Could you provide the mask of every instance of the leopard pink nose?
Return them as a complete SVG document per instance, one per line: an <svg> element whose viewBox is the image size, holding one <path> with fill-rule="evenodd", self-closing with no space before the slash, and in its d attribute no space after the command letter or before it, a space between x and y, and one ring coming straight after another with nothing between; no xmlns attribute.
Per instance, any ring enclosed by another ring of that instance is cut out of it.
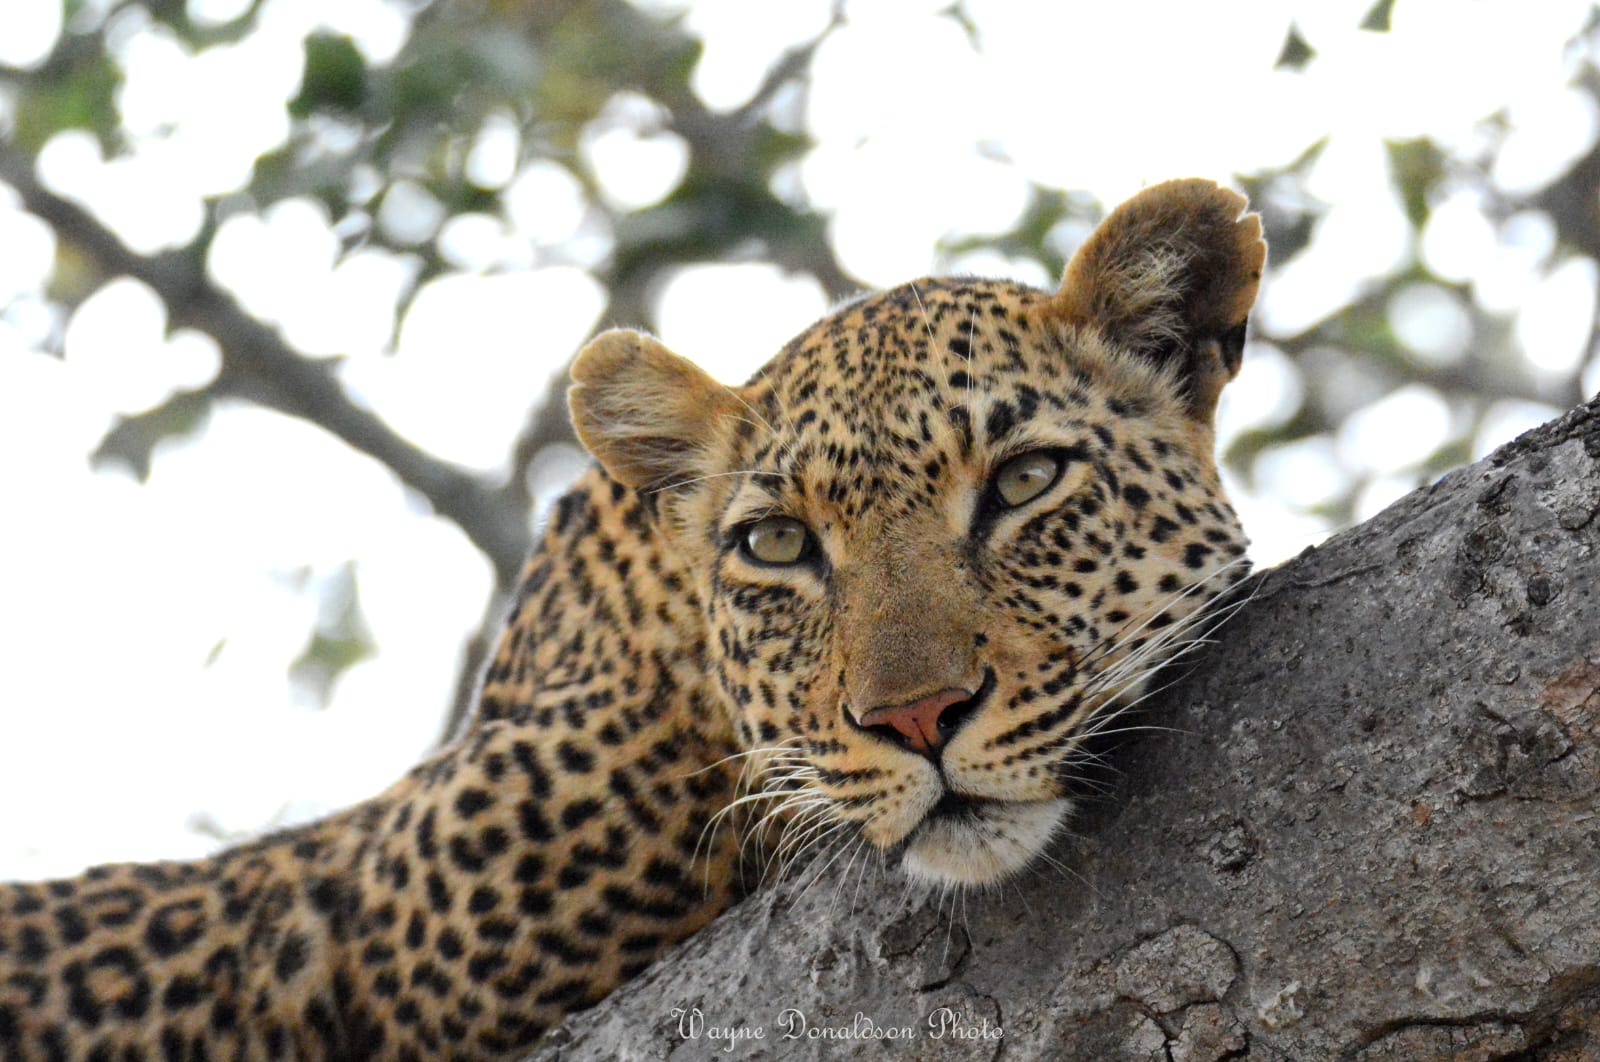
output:
<svg viewBox="0 0 1600 1062"><path fill-rule="evenodd" d="M930 758L935 758L937 751L954 733L966 719L974 702L974 694L967 690L950 688L902 705L874 708L860 717L858 726Z"/></svg>

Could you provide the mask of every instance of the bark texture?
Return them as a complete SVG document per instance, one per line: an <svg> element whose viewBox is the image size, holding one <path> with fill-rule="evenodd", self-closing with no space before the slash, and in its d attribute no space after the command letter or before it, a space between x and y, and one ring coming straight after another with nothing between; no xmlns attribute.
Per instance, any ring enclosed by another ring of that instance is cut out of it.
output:
<svg viewBox="0 0 1600 1062"><path fill-rule="evenodd" d="M1069 871L1048 870L985 895L910 897L896 874L839 865L758 893L617 994L555 1032L536 1058L847 1057L871 1047L864 1040L909 1028L893 1055L927 1059L1600 1059L1600 397L1262 577L1247 605L1188 675L1148 708L1142 722L1164 727L1118 750L1112 792L1086 810L1056 854ZM936 1036L942 1007L960 1030Z"/></svg>

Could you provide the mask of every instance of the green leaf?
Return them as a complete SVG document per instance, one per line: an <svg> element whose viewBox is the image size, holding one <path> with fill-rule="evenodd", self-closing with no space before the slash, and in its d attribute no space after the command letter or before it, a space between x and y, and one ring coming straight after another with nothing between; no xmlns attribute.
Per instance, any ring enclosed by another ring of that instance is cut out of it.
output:
<svg viewBox="0 0 1600 1062"><path fill-rule="evenodd" d="M90 456L90 466L99 471L110 465L121 464L129 468L141 483L148 479L153 451L164 439L187 437L207 423L213 398L206 392L178 392L154 408L139 414L120 416Z"/></svg>
<svg viewBox="0 0 1600 1062"><path fill-rule="evenodd" d="M1274 69L1285 68L1296 70L1302 70L1317 54L1301 34L1297 26L1292 23L1274 65Z"/></svg>
<svg viewBox="0 0 1600 1062"><path fill-rule="evenodd" d="M1394 0L1377 0L1362 19L1359 28L1363 30L1379 32L1386 32L1390 31Z"/></svg>
<svg viewBox="0 0 1600 1062"><path fill-rule="evenodd" d="M22 81L17 97L12 138L15 145L33 155L55 134L67 129L83 129L94 133L108 153L116 147L120 120L113 98L122 80L120 71L106 54L99 53L82 59L48 76Z"/></svg>
<svg viewBox="0 0 1600 1062"><path fill-rule="evenodd" d="M324 33L310 36L305 40L305 62L299 93L289 104L289 113L296 118L304 118L319 110L358 111L368 98L367 68L364 58L349 37Z"/></svg>
<svg viewBox="0 0 1600 1062"><path fill-rule="evenodd" d="M1384 141L1389 160L1391 175L1408 217L1414 227L1420 230L1429 217L1428 195L1444 175L1446 162L1443 153L1430 139L1420 138L1406 141Z"/></svg>

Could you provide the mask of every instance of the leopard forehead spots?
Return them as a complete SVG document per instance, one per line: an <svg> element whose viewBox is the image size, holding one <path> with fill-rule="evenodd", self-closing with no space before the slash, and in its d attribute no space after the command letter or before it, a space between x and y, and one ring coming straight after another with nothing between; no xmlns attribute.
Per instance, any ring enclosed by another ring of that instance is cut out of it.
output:
<svg viewBox="0 0 1600 1062"><path fill-rule="evenodd" d="M1029 428L1041 412L1051 414L1057 426L1079 423L1086 447L1094 441L1082 416L1090 400L1085 373L1074 378L1064 359L1067 336L1047 315L1043 293L1005 282L923 280L849 306L798 338L758 376L751 391L762 421L746 433L736 461L757 472L745 486L756 493L784 488L827 503L843 524L881 507L904 510L928 507L936 491L976 460L1030 441Z"/></svg>

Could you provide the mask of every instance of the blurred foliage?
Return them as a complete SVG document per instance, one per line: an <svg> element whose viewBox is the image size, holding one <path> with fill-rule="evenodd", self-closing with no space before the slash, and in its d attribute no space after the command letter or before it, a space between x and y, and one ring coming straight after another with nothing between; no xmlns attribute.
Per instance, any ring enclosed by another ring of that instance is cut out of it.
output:
<svg viewBox="0 0 1600 1062"><path fill-rule="evenodd" d="M729 112L712 109L693 90L702 45L683 18L621 0L410 0L405 40L391 60L375 62L349 37L321 30L305 38L299 86L287 103L288 137L257 160L246 187L210 201L195 243L150 265L179 277L161 292L201 290L209 242L224 218L304 196L324 205L347 253L379 247L416 263L415 276L396 310L396 326L424 282L460 268L440 245L440 225L421 235L381 223L385 202L402 184L424 189L447 219L472 212L504 219L506 180L483 180L470 166L473 146L490 122L509 122L517 138L517 170L539 161L566 171L588 197L583 231L602 251L584 256L558 244L533 249L535 264L575 261L595 275L610 299L601 321L651 327L659 285L677 266L713 261L765 261L815 277L831 298L857 287L828 244L828 219L777 179L815 146L793 120L793 93L805 91L813 42L797 41L749 102ZM1363 398L1418 381L1438 391L1461 416L1444 444L1405 474L1418 483L1466 457L1474 425L1494 398L1512 397L1563 406L1583 398L1578 378L1554 380L1529 372L1514 350L1506 318L1481 308L1462 284L1433 277L1415 257L1360 292L1348 306L1295 334L1257 334L1304 367L1302 401L1281 423L1249 428L1230 441L1226 459L1248 484L1258 457L1276 446L1332 434ZM9 148L29 158L64 130L87 130L111 157L128 147L118 108L116 37L133 24L159 24L191 54L258 32L270 3L258 0L221 25L196 20L184 0L72 0L67 29L49 56L31 70L0 70ZM1506 132L1490 123L1486 149L1466 158L1427 138L1387 144L1390 174L1415 238L1448 191L1475 189L1492 223L1529 210L1547 215L1558 233L1558 257L1600 255L1594 152L1539 191L1505 194L1489 178L1497 142ZM676 136L688 152L685 173L661 200L634 208L615 205L581 148L586 131L620 123ZM952 236L942 250L952 257L987 249L1058 275L1071 248L1059 239L1065 225L1089 226L1106 206L1060 189L1035 187L1028 207L1010 233ZM1278 171L1238 175L1265 220L1275 270L1307 248L1329 207L1307 188L1324 144L1318 140ZM225 369L214 386L184 393L111 427L95 456L145 473L159 441L195 430L217 398L251 398L262 380ZM324 695L341 671L370 651L353 570L329 581L323 616L295 668L296 676ZM1450 363L1418 357L1394 332L1391 313L1396 293L1420 283L1453 292L1470 317L1471 339L1465 355ZM558 405L539 407L513 457L510 481L486 497L525 522L530 500L522 478L540 446L568 438ZM71 233L62 242L52 293L64 317L93 288ZM1349 522L1365 480L1357 473L1339 496L1316 507L1333 524ZM1318 60L1311 42L1291 25L1277 63L1297 71ZM455 483L446 464L435 461L424 476L399 475L435 501ZM279 393L269 404L326 426L341 413ZM1355 399L1334 387L1341 374L1312 369L1358 363L1368 384ZM982 39L982 20L956 2L946 12L973 42ZM1360 19L1364 30L1387 31L1395 3L1379 0ZM1593 96L1596 82L1592 53L1575 79Z"/></svg>
<svg viewBox="0 0 1600 1062"><path fill-rule="evenodd" d="M148 479L153 455L157 445L164 440L190 435L201 428L209 418L211 403L210 397L192 392L183 392L173 396L156 408L142 413L123 416L105 435L91 457L91 464L98 469L107 465L122 465L142 482Z"/></svg>
<svg viewBox="0 0 1600 1062"><path fill-rule="evenodd" d="M1297 26L1291 25L1275 64L1276 67L1298 70L1303 69L1315 56L1315 51L1301 34Z"/></svg>
<svg viewBox="0 0 1600 1062"><path fill-rule="evenodd" d="M373 655L376 650L361 606L354 562L346 562L337 569L323 590L319 614L310 639L290 666L290 678L320 703L327 703L340 676L353 665Z"/></svg>
<svg viewBox="0 0 1600 1062"><path fill-rule="evenodd" d="M1359 28L1372 31L1385 31L1389 30L1395 0L1377 0L1362 20Z"/></svg>
<svg viewBox="0 0 1600 1062"><path fill-rule="evenodd" d="M287 108L295 119L305 119L319 111L357 113L368 98L368 75L365 61L354 43L348 37L316 34L305 40L305 63L299 91Z"/></svg>

